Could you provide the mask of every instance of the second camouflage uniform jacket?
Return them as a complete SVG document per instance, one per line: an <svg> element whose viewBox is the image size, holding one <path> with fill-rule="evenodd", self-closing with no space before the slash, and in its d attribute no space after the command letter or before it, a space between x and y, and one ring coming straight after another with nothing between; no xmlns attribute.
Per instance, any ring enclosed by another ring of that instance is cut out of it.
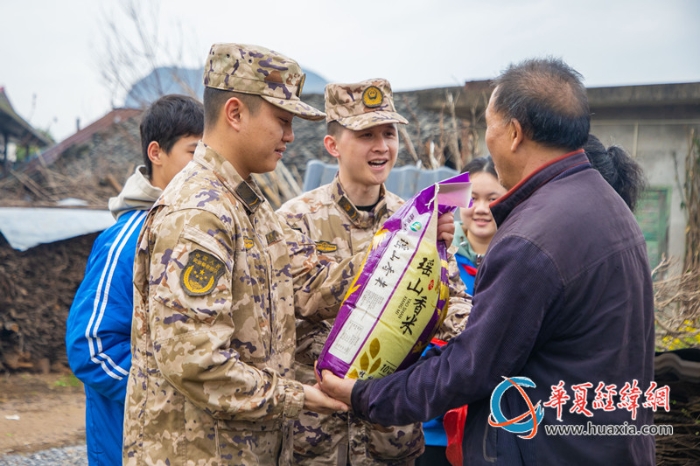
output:
<svg viewBox="0 0 700 466"><path fill-rule="evenodd" d="M423 450L424 441L420 423L405 426L383 427L365 422L345 413L326 415L304 411L294 425L294 464L315 465L339 465L404 464L419 456ZM400 197L381 188L379 202L369 211L360 210L348 199L337 175L334 181L286 202L278 211L291 227L307 235L316 242L318 250L340 261L366 251L375 232L404 202ZM319 321L297 320L296 379L307 384L315 383L313 367L330 332L333 320ZM436 337L446 340L458 334L464 327L471 308L471 299L465 292L453 259L450 259L450 297L448 315Z"/></svg>

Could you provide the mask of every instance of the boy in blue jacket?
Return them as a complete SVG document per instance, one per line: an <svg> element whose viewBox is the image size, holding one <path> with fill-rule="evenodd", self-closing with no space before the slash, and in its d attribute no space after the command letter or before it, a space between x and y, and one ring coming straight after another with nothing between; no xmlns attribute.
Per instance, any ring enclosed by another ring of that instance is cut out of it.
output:
<svg viewBox="0 0 700 466"><path fill-rule="evenodd" d="M140 126L141 142L144 162L127 181L120 195L109 200L109 208L117 222L97 237L88 260L83 280L76 293L67 321L66 344L69 364L74 373L84 384L86 396L86 434L89 465L116 465L122 463L123 414L128 376L131 363L130 338L133 304L133 266L136 243L147 212L173 177L192 159L195 148L203 132L203 105L195 99L180 95L167 95L157 100L144 112Z"/></svg>

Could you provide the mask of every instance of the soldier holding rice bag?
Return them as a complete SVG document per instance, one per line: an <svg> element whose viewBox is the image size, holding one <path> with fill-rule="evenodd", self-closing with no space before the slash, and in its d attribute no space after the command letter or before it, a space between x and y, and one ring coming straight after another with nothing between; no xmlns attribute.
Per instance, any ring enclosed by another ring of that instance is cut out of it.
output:
<svg viewBox="0 0 700 466"><path fill-rule="evenodd" d="M302 409L331 413L348 407L329 398L314 387L294 380L295 311L302 315L335 315L362 255L339 264L319 254L313 241L281 222L254 181L251 174L272 171L293 139L292 121L295 116L311 120L323 120L324 114L300 101L305 74L294 60L264 47L241 44L214 44L208 53L204 70L204 133L191 162L173 179L147 216L137 246L134 269L134 314L132 328L132 359L125 409L123 463L128 465L155 464L183 465L262 464L291 464L291 426ZM451 213L443 219L452 226L443 230L449 242L455 229Z"/></svg>
<svg viewBox="0 0 700 466"><path fill-rule="evenodd" d="M333 181L286 203L278 211L292 227L315 239L318 250L339 260L367 250L374 235L390 217L398 211L404 202L401 198L385 189L384 183L396 160L398 149L397 124L408 123L395 109L390 84L385 79L374 79L352 84L328 84L325 94L328 129L324 142L327 152L338 159L339 172ZM382 428L365 422L345 413L326 415L303 411L295 425L294 456L296 464L411 464L424 448L420 424ZM333 320L306 319L297 321L296 378L304 383L315 384L313 364L318 359L330 333ZM464 292L454 261L450 260L449 311L437 335L447 340L463 329L471 307L471 300ZM375 343L367 356L365 372L370 371L378 361L376 357L392 347L388 342ZM415 337L419 316L412 320L416 306L411 306L410 313L404 311L408 338ZM433 263L426 262L423 269L435 275L434 288L442 279L442 264L433 257ZM431 245L426 243L425 248L436 251L438 240L434 237ZM415 243L407 247L405 254L415 253Z"/></svg>
<svg viewBox="0 0 700 466"><path fill-rule="evenodd" d="M320 355L317 370L329 369L340 376L353 379L366 379L379 378L404 368L416 361L447 315L448 281L447 245L437 240L437 216L454 206L455 197L465 199L469 196L468 172L427 188L411 199L386 221L373 238L372 243L358 274L353 282L340 310L332 331Z"/></svg>
<svg viewBox="0 0 700 466"><path fill-rule="evenodd" d="M350 263L332 268L322 266L312 242L280 221L250 175L272 171L293 138L292 120L295 116L312 120L323 119L324 114L299 100L305 75L294 60L263 47L241 44L214 44L207 56L204 72L204 133L191 162L172 180L148 215L137 244L134 272L134 315L132 331L132 363L126 398L123 464L215 465L228 464L291 464L290 426L302 408L331 412L345 407L327 398L318 390L294 380L295 291L322 297L309 299L333 309L336 294L347 287L345 275L354 268Z"/></svg>
<svg viewBox="0 0 700 466"><path fill-rule="evenodd" d="M561 60L552 57L531 59L509 66L497 79L486 110L486 144L495 164L500 183L509 191L489 206L498 229L479 268L474 293L476 299L469 325L445 346L407 369L377 380L345 380L325 370L320 385L325 392L351 405L355 416L384 425L430 419L452 408L469 404L462 444L463 464L541 465L546 464L654 464L654 436L641 435L546 435L553 426L584 427L591 417L568 407L555 415L533 409L541 399L547 408L555 386L602 383L619 387L651 387L654 374L654 315L653 288L644 237L627 204L591 165L583 149L589 137L590 109L581 75ZM596 410L595 425L627 425L637 431L653 423L653 409ZM502 390L511 384L503 379L523 381L527 389Z"/></svg>

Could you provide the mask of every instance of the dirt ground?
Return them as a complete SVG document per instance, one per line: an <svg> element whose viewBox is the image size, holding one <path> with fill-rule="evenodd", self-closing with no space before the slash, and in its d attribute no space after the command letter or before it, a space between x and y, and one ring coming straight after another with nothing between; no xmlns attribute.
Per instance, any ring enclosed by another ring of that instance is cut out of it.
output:
<svg viewBox="0 0 700 466"><path fill-rule="evenodd" d="M15 374L3 373L0 377L0 458L6 454L32 452L50 448L85 443L85 402L82 384L73 375L52 373L43 375L24 373Z"/></svg>

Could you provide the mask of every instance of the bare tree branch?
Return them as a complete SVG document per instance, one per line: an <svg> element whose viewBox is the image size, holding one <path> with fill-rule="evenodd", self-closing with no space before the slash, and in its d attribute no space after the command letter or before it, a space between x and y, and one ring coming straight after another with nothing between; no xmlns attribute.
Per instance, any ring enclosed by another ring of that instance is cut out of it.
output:
<svg viewBox="0 0 700 466"><path fill-rule="evenodd" d="M198 42L194 33L185 34L181 22L175 26L176 34L163 34L161 26L163 22L159 17L160 7L160 0L125 0L112 10L103 12L101 20L102 46L99 52L98 65L104 84L110 93L112 103L125 100L128 92L141 108L147 106L153 98L161 96L168 92L168 87L171 82L179 83L183 93L200 98L179 72L186 67L187 56L185 44L193 45ZM200 58L202 51L198 49L194 55L190 50L190 55ZM150 78L146 81L141 81L146 77ZM169 75L162 72L169 71Z"/></svg>

